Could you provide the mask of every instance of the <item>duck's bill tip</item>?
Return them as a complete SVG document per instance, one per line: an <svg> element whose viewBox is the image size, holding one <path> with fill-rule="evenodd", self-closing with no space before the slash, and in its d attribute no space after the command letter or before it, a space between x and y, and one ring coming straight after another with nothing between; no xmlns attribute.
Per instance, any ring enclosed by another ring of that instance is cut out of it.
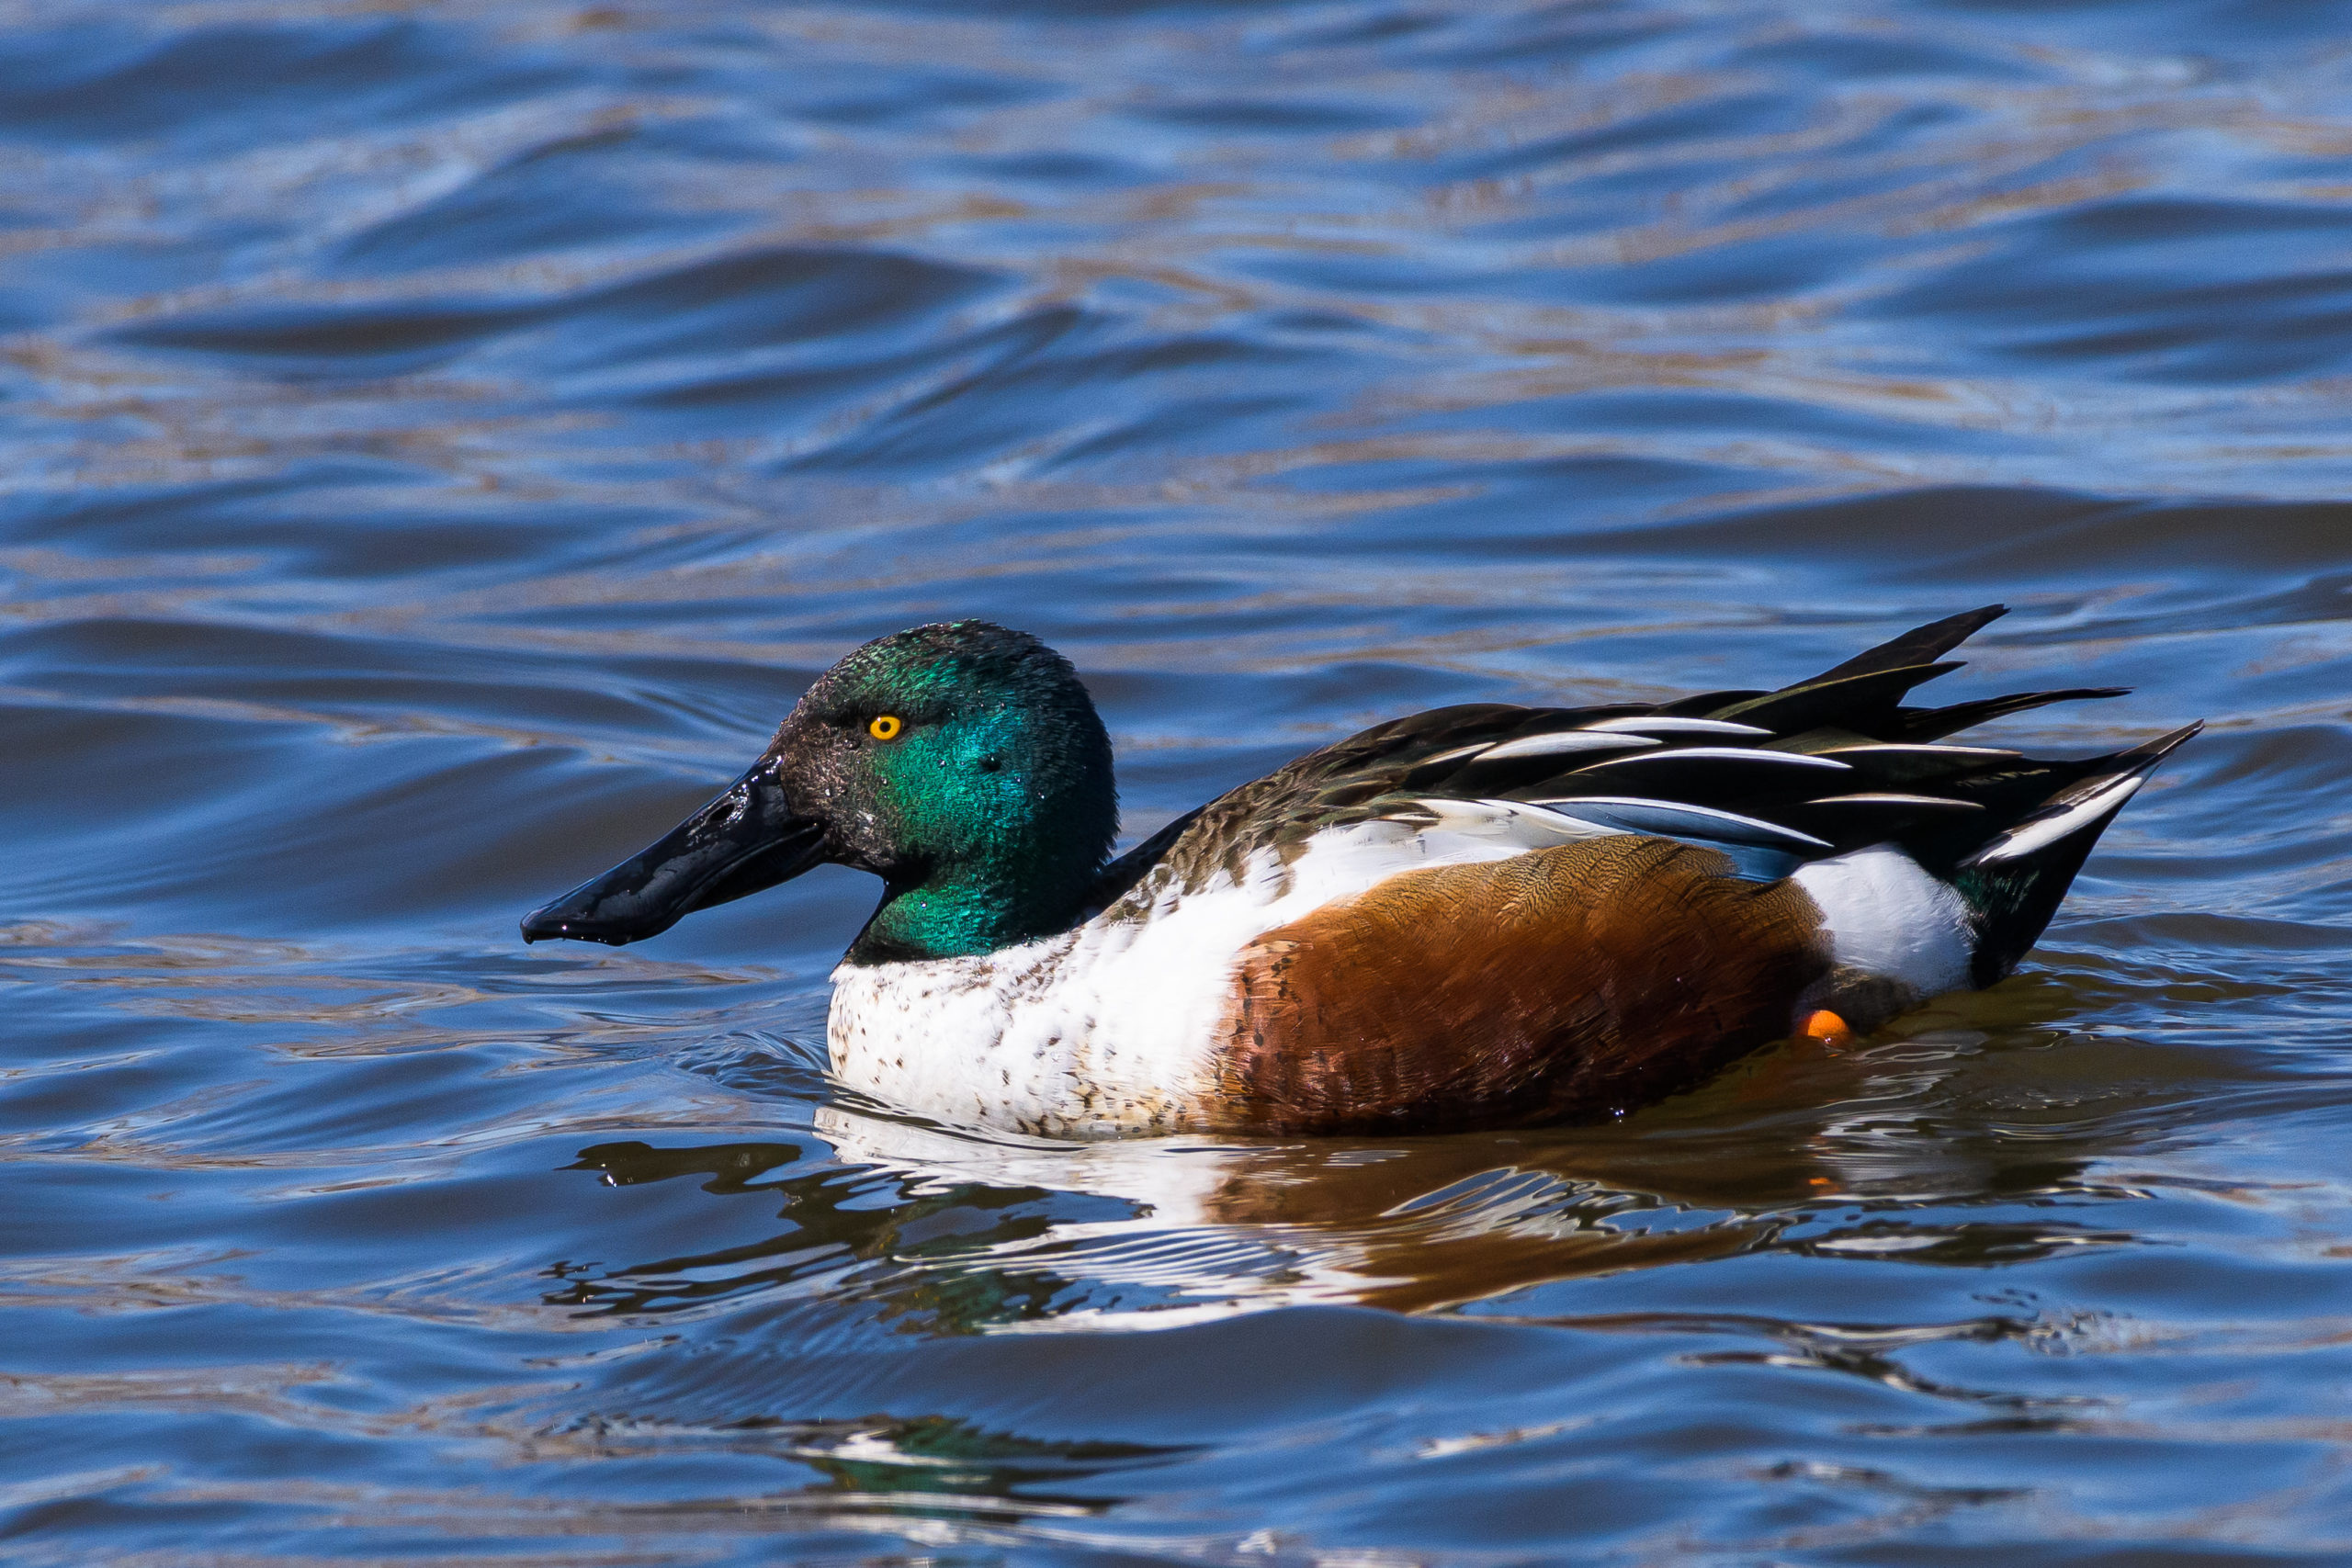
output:
<svg viewBox="0 0 2352 1568"><path fill-rule="evenodd" d="M690 897L671 902L646 899L641 887L628 885L639 879L627 875L633 866L624 865L524 916L520 929L525 943L556 940L582 941L619 946L662 933L696 905Z"/></svg>
<svg viewBox="0 0 2352 1568"><path fill-rule="evenodd" d="M526 915L520 924L524 941L574 940L618 946L661 934L689 913L739 898L798 875L822 858L822 825L792 813L778 792L755 770L653 846Z"/></svg>
<svg viewBox="0 0 2352 1568"><path fill-rule="evenodd" d="M526 944L560 939L592 942L616 946L625 945L645 933L628 932L609 928L601 928L593 922L568 919L544 908L527 914L521 922L521 934Z"/></svg>

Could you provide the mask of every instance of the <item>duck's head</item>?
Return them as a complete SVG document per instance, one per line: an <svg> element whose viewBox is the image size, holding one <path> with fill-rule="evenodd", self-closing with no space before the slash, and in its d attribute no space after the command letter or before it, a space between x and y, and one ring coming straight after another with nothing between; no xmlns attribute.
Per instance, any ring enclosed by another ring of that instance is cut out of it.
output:
<svg viewBox="0 0 2352 1568"><path fill-rule="evenodd" d="M825 672L796 706L763 755L724 793L647 850L525 918L526 941L562 937L620 944L659 934L685 915L773 886L825 862L856 867L884 879L884 900L849 953L854 963L982 953L1063 928L1080 913L1116 832L1117 810L1109 737L1069 662L1032 637L982 621L928 625L866 643Z"/></svg>

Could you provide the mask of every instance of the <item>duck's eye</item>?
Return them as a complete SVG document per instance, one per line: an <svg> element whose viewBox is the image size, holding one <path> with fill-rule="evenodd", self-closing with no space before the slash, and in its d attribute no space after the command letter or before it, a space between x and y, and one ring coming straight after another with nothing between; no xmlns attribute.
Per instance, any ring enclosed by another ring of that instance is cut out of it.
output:
<svg viewBox="0 0 2352 1568"><path fill-rule="evenodd" d="M888 741L898 737L902 732L903 723L899 716L892 715L882 715L872 718L867 727L868 734L876 740Z"/></svg>

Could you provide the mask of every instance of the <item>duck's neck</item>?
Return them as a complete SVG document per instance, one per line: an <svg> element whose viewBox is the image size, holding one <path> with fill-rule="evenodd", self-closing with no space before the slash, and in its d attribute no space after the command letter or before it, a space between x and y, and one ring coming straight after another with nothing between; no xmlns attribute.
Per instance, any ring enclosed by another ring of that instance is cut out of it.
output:
<svg viewBox="0 0 2352 1568"><path fill-rule="evenodd" d="M1066 856L1057 863L1031 864L1015 875L1001 866L971 867L954 873L934 873L910 886L886 885L884 899L845 956L848 963L863 965L986 954L1067 929L1083 914L1100 866Z"/></svg>

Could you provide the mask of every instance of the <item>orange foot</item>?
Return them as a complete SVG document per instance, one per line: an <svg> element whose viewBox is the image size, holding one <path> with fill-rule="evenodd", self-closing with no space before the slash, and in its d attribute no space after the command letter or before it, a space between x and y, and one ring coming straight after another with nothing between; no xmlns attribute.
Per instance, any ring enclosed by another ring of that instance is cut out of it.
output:
<svg viewBox="0 0 2352 1568"><path fill-rule="evenodd" d="M1834 1046L1850 1040L1853 1032L1849 1024L1838 1013L1826 1010L1818 1010L1808 1015L1802 1027L1802 1032L1806 1036Z"/></svg>

